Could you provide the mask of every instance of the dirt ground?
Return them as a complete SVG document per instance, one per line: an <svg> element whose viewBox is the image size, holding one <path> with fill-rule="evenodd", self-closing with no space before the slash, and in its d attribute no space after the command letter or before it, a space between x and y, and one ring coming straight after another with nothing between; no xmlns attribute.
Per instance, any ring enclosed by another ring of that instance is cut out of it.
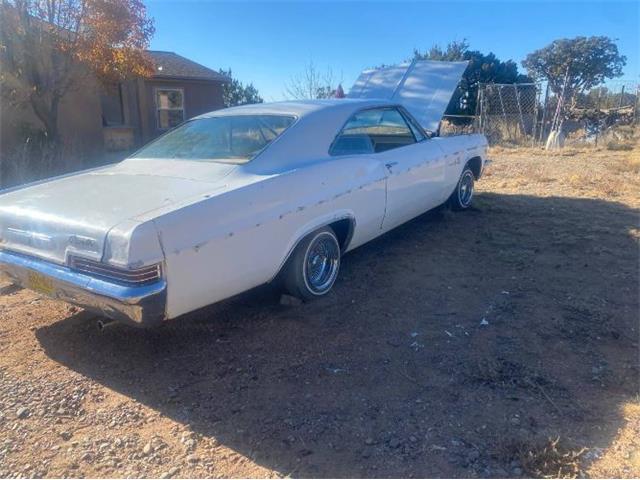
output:
<svg viewBox="0 0 640 480"><path fill-rule="evenodd" d="M4 284L0 301L0 477L484 477L555 476L640 477L639 308L640 152L585 149L552 154L539 150L493 150L493 162L480 182L474 210L459 214L441 210L424 215L345 256L339 281L328 298L298 306L283 306L275 289L265 286L147 332L115 324L99 333L94 315Z"/></svg>

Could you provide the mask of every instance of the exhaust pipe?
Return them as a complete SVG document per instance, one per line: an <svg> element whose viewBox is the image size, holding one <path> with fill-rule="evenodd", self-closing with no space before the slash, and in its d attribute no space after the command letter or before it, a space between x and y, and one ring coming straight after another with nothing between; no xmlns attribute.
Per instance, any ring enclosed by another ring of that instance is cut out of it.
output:
<svg viewBox="0 0 640 480"><path fill-rule="evenodd" d="M96 324L99 331L102 332L110 325L116 323L116 320L111 319L107 318L104 318L97 320Z"/></svg>

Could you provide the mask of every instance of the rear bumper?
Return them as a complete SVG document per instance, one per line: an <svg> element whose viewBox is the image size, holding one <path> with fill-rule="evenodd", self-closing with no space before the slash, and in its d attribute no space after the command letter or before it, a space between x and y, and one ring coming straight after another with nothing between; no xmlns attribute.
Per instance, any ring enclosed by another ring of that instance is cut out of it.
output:
<svg viewBox="0 0 640 480"><path fill-rule="evenodd" d="M113 319L137 326L154 326L165 320L167 283L164 279L147 285L139 286L127 286L107 281L74 271L69 268L31 257L11 252L0 250L0 278L4 278L22 287L30 289L53 298L65 301Z"/></svg>

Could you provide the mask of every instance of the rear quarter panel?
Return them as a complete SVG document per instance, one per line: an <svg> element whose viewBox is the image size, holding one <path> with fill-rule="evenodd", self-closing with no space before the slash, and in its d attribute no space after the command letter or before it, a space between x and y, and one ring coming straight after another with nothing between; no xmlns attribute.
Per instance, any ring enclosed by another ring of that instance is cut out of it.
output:
<svg viewBox="0 0 640 480"><path fill-rule="evenodd" d="M483 165L486 159L487 139L481 134L472 134L470 135L461 135L445 137L437 137L432 140L439 142L438 143L444 152L445 158L446 177L445 184L445 191L451 193L455 188L464 167L469 160L475 157L480 157Z"/></svg>
<svg viewBox="0 0 640 480"><path fill-rule="evenodd" d="M165 256L168 286L167 317L172 318L273 280L298 241L308 233L335 220L350 217L356 221L350 248L354 248L379 234L385 206L385 174L379 161L361 157L338 157L284 173L256 178L246 185L161 216L154 220L160 236Z"/></svg>

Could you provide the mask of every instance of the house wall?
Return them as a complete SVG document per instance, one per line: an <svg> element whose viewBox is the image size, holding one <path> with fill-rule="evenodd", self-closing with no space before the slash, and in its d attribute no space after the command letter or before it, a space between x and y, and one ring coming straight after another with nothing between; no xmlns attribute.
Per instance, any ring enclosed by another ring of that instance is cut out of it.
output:
<svg viewBox="0 0 640 480"><path fill-rule="evenodd" d="M19 183L41 177L94 166L105 162L105 151L121 152L137 148L165 132L157 128L155 97L155 88L181 88L184 92L185 120L223 107L222 85L218 82L188 80L140 79L123 82L120 94L114 95L117 90L105 91L94 77L83 74L81 87L67 93L60 103L58 124L61 142L64 146L64 154L52 165L40 164L38 158L26 159L25 141L29 134L36 135L42 130L42 124L28 105L16 108L3 102L0 108L0 187L8 182ZM116 109L122 107L122 124L103 125L103 107L111 119L117 119Z"/></svg>
<svg viewBox="0 0 640 480"><path fill-rule="evenodd" d="M70 152L82 156L102 150L102 131L101 110L97 82L90 79L83 80L83 87L71 91L62 99L59 106L58 123L60 137L66 149ZM0 156L11 155L24 144L25 132L42 130L42 124L29 105L17 108L3 102L0 112Z"/></svg>
<svg viewBox="0 0 640 480"><path fill-rule="evenodd" d="M145 143L165 132L165 130L159 129L157 123L156 96L154 91L158 88L180 88L184 90L185 120L224 107L223 102L222 86L221 82L188 80L179 79L173 80L148 79L137 81L138 94L141 100L137 114L140 119L141 135L141 143Z"/></svg>

